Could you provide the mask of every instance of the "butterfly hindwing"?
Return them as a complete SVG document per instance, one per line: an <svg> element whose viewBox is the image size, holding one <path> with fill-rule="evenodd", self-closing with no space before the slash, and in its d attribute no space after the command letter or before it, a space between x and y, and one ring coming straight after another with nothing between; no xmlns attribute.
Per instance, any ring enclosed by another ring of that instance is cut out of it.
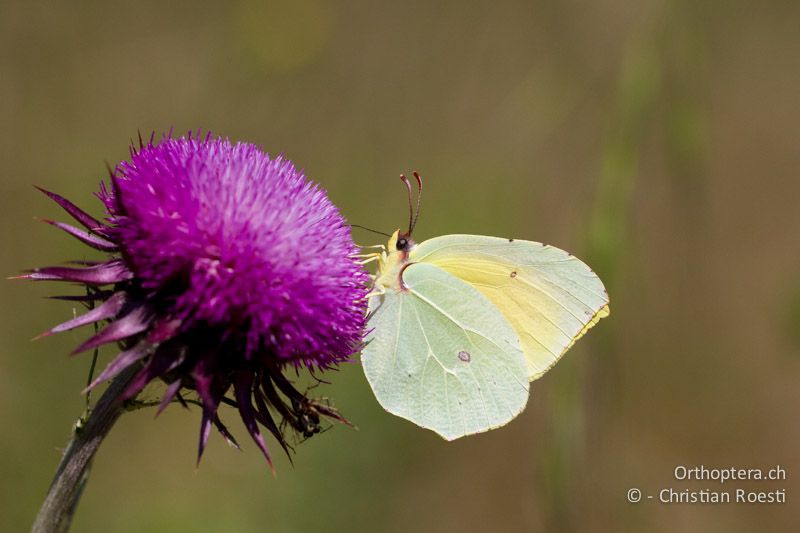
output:
<svg viewBox="0 0 800 533"><path fill-rule="evenodd" d="M402 290L388 289L385 294L371 298L368 343L362 353L363 368L379 403L388 411L436 432L448 440L502 426L523 410L528 399L528 370L517 333L496 307L475 288L433 264L410 264L402 273Z"/></svg>

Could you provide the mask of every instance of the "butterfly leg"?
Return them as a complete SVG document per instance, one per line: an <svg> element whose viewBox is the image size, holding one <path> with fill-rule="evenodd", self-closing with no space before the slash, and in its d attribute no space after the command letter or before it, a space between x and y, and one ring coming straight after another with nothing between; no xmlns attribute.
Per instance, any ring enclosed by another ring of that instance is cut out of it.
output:
<svg viewBox="0 0 800 533"><path fill-rule="evenodd" d="M363 251L363 250L374 249L378 249L381 251L375 252L363 253L357 254L353 254L353 257L371 257L377 255L381 255L385 253L386 249L384 245L375 245L373 246L358 246L359 249Z"/></svg>
<svg viewBox="0 0 800 533"><path fill-rule="evenodd" d="M374 253L360 254L355 254L350 257L362 259L359 263L363 265L382 259L383 254L378 252L372 252Z"/></svg>
<svg viewBox="0 0 800 533"><path fill-rule="evenodd" d="M368 300L370 298L374 296L379 296L385 294L386 291L384 286L380 285L378 286L373 286L373 287L372 291L365 296L364 299Z"/></svg>
<svg viewBox="0 0 800 533"><path fill-rule="evenodd" d="M381 260L381 256L377 254L374 255L359 262L363 265L365 265L377 260Z"/></svg>

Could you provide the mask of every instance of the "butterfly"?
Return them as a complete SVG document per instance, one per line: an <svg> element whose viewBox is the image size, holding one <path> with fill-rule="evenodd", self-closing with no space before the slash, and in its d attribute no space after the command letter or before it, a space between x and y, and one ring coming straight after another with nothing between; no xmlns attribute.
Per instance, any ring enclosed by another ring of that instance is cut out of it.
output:
<svg viewBox="0 0 800 533"><path fill-rule="evenodd" d="M368 303L368 334L361 354L363 370L378 401L384 409L450 440L503 426L521 413L527 403L530 382L544 375L582 335L609 313L609 297L601 280L585 263L559 248L537 242L477 235L444 235L416 244L411 237L419 215L422 187L421 177L414 171L417 187L416 210L412 205L412 189L409 179L400 175L408 190L409 224L407 232L395 231L380 251L361 255L365 261L378 263Z"/></svg>

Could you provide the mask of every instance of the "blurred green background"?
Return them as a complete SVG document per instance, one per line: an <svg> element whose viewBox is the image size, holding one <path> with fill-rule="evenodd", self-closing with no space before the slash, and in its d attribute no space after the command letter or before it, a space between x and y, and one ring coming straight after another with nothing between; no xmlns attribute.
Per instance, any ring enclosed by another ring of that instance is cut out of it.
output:
<svg viewBox="0 0 800 533"><path fill-rule="evenodd" d="M203 128L284 153L326 188L351 222L390 231L406 221L405 196L396 175L418 169L427 181L417 239L457 232L519 237L555 244L583 257L607 281L613 312L535 386L526 411L507 428L449 443L379 409L357 364L345 365L322 390L360 430L337 427L298 446L294 467L276 451L278 476L274 479L232 410L222 411L246 451L230 450L215 433L200 469L194 467L199 414L173 407L155 421L150 410L124 416L102 448L73 526L79 532L245 531L791 531L800 523L800 427L797 408L800 403L800 104L800 3L788 0L745 1L384 2L303 0L279 2L1 2L0 7L0 244L2 273L86 257L83 246L31 217L65 217L31 186L37 184L59 192L99 215L99 203L92 196L109 163L126 158L129 139L141 132ZM33 343L28 339L72 315L72 305L42 300L59 287L9 281L0 283L0 421L0 531L25 531L35 515L82 404L89 356L66 357L86 330ZM662 487L788 489L787 505L631 505L624 497L631 486L655 493ZM785 467L789 478L781 483L693 484L672 479L675 465ZM358 243L371 245L384 239L356 229Z"/></svg>

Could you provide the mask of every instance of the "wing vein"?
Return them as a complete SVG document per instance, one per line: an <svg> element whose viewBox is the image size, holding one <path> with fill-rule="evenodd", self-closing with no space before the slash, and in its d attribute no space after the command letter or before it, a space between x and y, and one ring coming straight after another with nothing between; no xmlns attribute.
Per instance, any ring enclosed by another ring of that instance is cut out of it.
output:
<svg viewBox="0 0 800 533"><path fill-rule="evenodd" d="M498 348L502 349L497 343L482 333L474 329L464 325L440 307L416 291L411 290L412 294L437 311L463 330L470 332L486 340ZM437 283L446 288L444 284L439 283L438 280L431 280ZM487 302L492 306L491 302Z"/></svg>

